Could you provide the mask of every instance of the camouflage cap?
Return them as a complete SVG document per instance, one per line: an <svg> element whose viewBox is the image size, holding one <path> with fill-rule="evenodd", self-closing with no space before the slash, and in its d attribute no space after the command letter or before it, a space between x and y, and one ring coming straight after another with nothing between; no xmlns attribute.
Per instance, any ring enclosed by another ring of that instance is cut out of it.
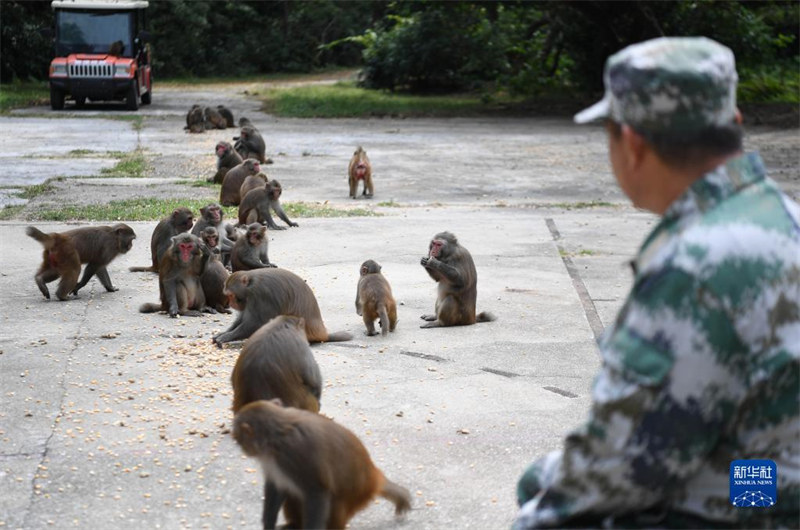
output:
<svg viewBox="0 0 800 530"><path fill-rule="evenodd" d="M642 134L653 133L683 133L699 131L710 126L731 124L734 120L736 112L736 87L738 79L734 56L730 49L710 39L699 37L686 38L659 38L629 46L608 58L604 72L605 96L601 101L573 116L576 123L585 123L603 118L629 125Z"/></svg>

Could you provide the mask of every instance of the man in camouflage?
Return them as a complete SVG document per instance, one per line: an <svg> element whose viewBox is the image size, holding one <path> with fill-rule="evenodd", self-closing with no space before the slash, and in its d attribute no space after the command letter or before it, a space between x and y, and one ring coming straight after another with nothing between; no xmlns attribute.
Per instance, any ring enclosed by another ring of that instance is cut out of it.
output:
<svg viewBox="0 0 800 530"><path fill-rule="evenodd" d="M518 483L519 514L514 528L585 526L622 527L798 527L800 521L800 209L766 175L758 154L741 154L741 120L735 101L737 76L731 50L705 38L662 38L631 46L608 58L604 73L605 99L575 116L576 123L606 119L612 169L622 189L635 205L662 216L633 261L634 284L624 306L599 343L603 366L593 385L593 403L587 423L567 436L562 450L550 453L529 467ZM769 508L737 508L729 500L729 465L736 459L772 459L778 466L778 502Z"/></svg>

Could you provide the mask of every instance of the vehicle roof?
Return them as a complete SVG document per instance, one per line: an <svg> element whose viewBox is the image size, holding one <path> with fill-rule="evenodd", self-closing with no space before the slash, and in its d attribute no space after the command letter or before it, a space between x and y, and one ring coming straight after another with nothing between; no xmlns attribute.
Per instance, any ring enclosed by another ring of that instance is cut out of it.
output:
<svg viewBox="0 0 800 530"><path fill-rule="evenodd" d="M138 9L144 9L148 7L149 2L145 0L52 0L51 5L52 9L99 10L115 10Z"/></svg>

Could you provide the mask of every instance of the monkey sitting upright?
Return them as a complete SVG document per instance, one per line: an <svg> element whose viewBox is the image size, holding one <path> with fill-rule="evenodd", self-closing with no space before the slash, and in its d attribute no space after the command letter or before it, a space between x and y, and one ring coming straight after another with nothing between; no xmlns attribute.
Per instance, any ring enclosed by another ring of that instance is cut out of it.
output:
<svg viewBox="0 0 800 530"><path fill-rule="evenodd" d="M366 152L361 146L358 146L350 161L348 169L349 193L351 198L355 199L357 195L358 182L363 180L364 184L362 195L368 198L372 197L374 193L371 171L371 164Z"/></svg>
<svg viewBox="0 0 800 530"><path fill-rule="evenodd" d="M381 266L373 260L367 260L361 265L355 305L357 314L362 316L367 329L366 334L370 336L377 335L374 325L374 320L379 319L381 328L381 335L386 336L389 331L394 331L397 323L396 303L392 295L391 287L381 272Z"/></svg>
<svg viewBox="0 0 800 530"><path fill-rule="evenodd" d="M411 498L407 489L387 479L372 461L366 448L352 432L321 415L304 410L282 406L280 399L269 401L261 400L245 405L234 418L233 436L246 455L259 459L266 474L262 527L271 529L275 527L279 511L285 500L290 499L285 505L284 512L289 528L322 528L343 529L352 517L378 495L394 503L396 515L401 515L411 508Z"/></svg>
<svg viewBox="0 0 800 530"><path fill-rule="evenodd" d="M460 245L455 235L447 231L435 235L429 245L429 254L421 259L421 264L427 272L438 284L438 294L435 306L435 314L421 316L427 323L419 327L426 328L448 326L469 325L479 322L487 322L495 320L494 314L483 312L476 315L477 283L477 274L474 262L468 250Z"/></svg>
<svg viewBox="0 0 800 530"><path fill-rule="evenodd" d="M255 222L246 226L246 234L238 237L231 252L231 263L233 272L263 268L274 268L278 266L270 262L268 256L268 250L267 227Z"/></svg>

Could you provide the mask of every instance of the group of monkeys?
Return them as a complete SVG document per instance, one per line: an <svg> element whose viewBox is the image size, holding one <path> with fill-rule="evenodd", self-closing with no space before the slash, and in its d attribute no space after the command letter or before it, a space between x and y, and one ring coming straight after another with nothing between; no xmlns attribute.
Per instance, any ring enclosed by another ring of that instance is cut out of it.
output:
<svg viewBox="0 0 800 530"><path fill-rule="evenodd" d="M196 224L192 210L179 207L156 225L151 238L151 266L129 268L133 271L158 272L160 302L142 304L140 312L166 312L172 317L237 310L237 317L227 330L211 338L219 346L232 341L245 341L232 372L234 426L233 436L246 455L259 459L265 471L264 504L262 518L264 528L274 528L281 508L289 528L342 528L377 495L392 501L398 515L411 509L409 490L387 479L372 461L366 448L353 433L319 413L323 381L309 343L352 340L350 332L329 332L325 326L314 293L301 277L268 261L265 225L278 229L269 213L271 209L290 226L296 226L280 208L281 186L260 173L261 159L242 157L234 145L221 141L216 148L219 159L216 181L224 159L234 153L241 158L222 175L221 204L239 204L239 225L245 228L244 234L223 221L223 209L214 202L202 208ZM44 246L42 263L34 278L44 297L51 298L46 284L61 278L56 294L61 301L78 292L95 274L107 291L116 291L105 268L117 255L129 252L136 235L129 226L122 223L46 234L31 226L25 232ZM435 235L420 263L439 287L434 314L423 315L423 328L466 325L494 320L492 313L476 313L477 275L473 258L452 233L442 232ZM360 266L355 305L369 336L377 335L374 322L378 319L382 336L396 329L397 305L379 264L369 259ZM348 173L352 198L358 181L364 180L364 195L372 196L371 172L366 153L360 146L351 159ZM87 265L79 282L81 264Z"/></svg>

